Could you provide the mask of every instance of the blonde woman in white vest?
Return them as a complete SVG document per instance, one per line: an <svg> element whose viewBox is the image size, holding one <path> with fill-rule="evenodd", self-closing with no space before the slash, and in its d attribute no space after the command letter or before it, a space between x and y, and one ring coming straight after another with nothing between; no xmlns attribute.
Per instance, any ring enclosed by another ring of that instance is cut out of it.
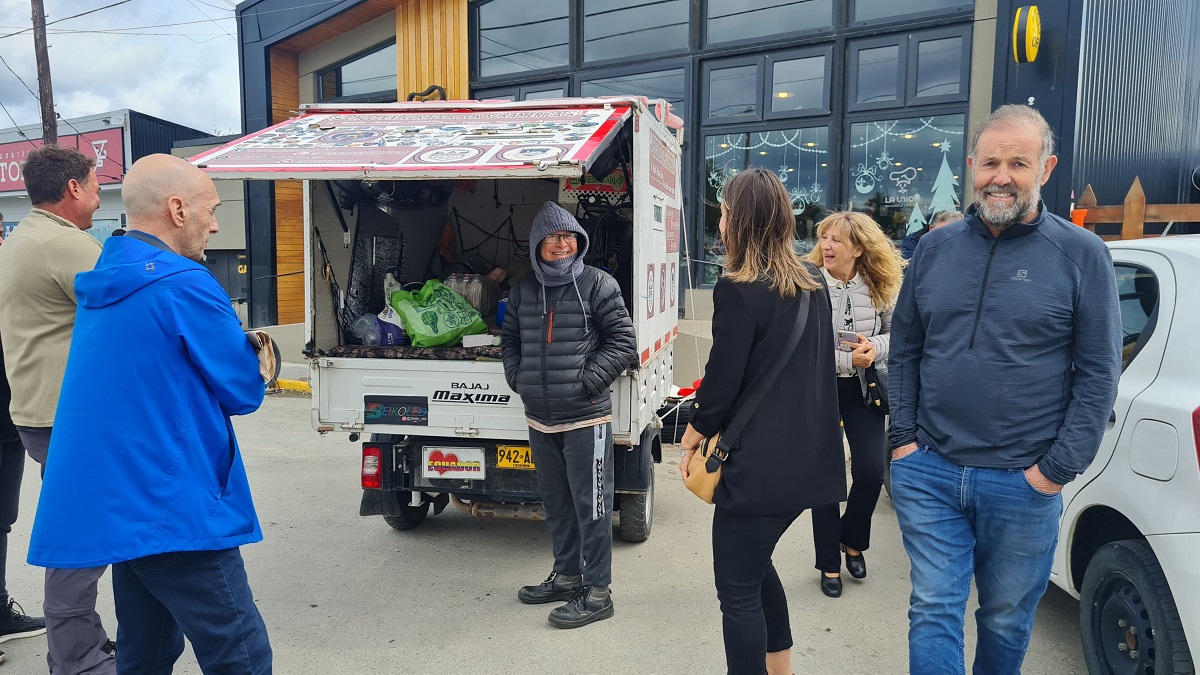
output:
<svg viewBox="0 0 1200 675"><path fill-rule="evenodd" d="M808 258L822 269L831 297L840 414L850 448L852 485L843 515L836 503L812 509L812 518L817 567L822 573L820 584L825 595L835 598L842 594L840 548L845 554L846 568L855 579L863 579L867 573L864 551L870 546L871 520L882 486L886 457L885 416L864 402L866 390L865 370L871 365L886 368L889 349L892 310L900 287L904 262L895 246L871 217L857 212L834 212L817 224L818 244Z"/></svg>

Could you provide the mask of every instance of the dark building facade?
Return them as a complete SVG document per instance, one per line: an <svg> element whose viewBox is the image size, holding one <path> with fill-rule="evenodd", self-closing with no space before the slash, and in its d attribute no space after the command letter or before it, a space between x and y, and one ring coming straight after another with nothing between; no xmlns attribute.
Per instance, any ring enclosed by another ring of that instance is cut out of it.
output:
<svg viewBox="0 0 1200 675"><path fill-rule="evenodd" d="M727 178L752 165L775 171L791 193L797 223L797 250L811 249L815 224L828 210L850 208L867 212L896 240L923 226L936 211L964 209L971 193L965 160L970 128L1000 103L1032 104L1045 114L1058 136L1059 169L1042 193L1050 210L1064 216L1088 183L1103 203L1120 203L1135 175L1140 176L1150 202L1199 201L1200 136L1195 101L1200 93L1200 5L1187 0L1149 4L1106 0L1066 0L1039 4L1042 28L1038 58L1023 64L1014 59L1013 20L1026 4L1016 0L513 0L355 0L317 5L299 0L249 0L238 5L245 132L285 120L289 102L397 100L433 84L443 85L451 98L519 99L637 93L670 101L686 125L684 192L694 286L714 281L722 253L716 231L721 190ZM281 317L262 300L286 295L269 280L283 272L279 233L285 231L278 187L249 183L246 194L252 276L252 317L259 325ZM299 68L288 69L287 54L298 54Z"/></svg>

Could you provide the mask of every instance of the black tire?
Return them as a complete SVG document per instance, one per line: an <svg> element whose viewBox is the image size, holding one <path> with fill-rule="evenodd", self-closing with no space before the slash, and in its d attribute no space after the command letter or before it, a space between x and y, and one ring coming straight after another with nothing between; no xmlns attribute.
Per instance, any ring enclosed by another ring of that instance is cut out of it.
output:
<svg viewBox="0 0 1200 675"><path fill-rule="evenodd" d="M397 515L383 515L385 522L394 529L400 531L410 530L420 525L427 517L430 505L429 501L423 501L421 507L414 507L409 504L412 492L394 492L395 497L399 503Z"/></svg>
<svg viewBox="0 0 1200 675"><path fill-rule="evenodd" d="M1085 660L1090 673L1142 675L1195 672L1176 604L1164 573L1152 550L1144 541L1122 540L1103 545L1093 556L1084 575L1080 607L1080 624Z"/></svg>
<svg viewBox="0 0 1200 675"><path fill-rule="evenodd" d="M662 407L658 412L662 422L662 437L664 443L678 444L685 432L693 417L694 411L691 401L687 401L679 405L675 403L670 403Z"/></svg>
<svg viewBox="0 0 1200 675"><path fill-rule="evenodd" d="M654 471L650 475L650 484L647 492L636 494L625 493L620 495L619 526L618 532L621 539L628 542L637 543L646 541L650 536L653 518Z"/></svg>
<svg viewBox="0 0 1200 675"><path fill-rule="evenodd" d="M413 529L420 525L428 516L429 508L429 501L424 501L420 507L414 507L410 505L412 493L407 491L383 491L382 496L385 506L385 511L395 511L397 515L384 515L383 517L386 523L395 530L404 531ZM402 436L387 434L370 434L369 441L375 443L394 443L400 440Z"/></svg>

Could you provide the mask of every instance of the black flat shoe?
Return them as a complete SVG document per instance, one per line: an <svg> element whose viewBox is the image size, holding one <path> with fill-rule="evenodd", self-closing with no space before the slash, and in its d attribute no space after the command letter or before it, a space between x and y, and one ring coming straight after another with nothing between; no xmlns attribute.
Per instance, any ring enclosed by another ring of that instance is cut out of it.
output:
<svg viewBox="0 0 1200 675"><path fill-rule="evenodd" d="M852 555L847 552L845 554L845 566L852 577L856 579L862 579L866 577L867 573L865 558L861 551L856 555ZM842 550L846 552L846 547L842 545Z"/></svg>
<svg viewBox="0 0 1200 675"><path fill-rule="evenodd" d="M829 577L822 574L820 581L821 591L827 596L833 598L841 597L842 589L842 582L840 577Z"/></svg>

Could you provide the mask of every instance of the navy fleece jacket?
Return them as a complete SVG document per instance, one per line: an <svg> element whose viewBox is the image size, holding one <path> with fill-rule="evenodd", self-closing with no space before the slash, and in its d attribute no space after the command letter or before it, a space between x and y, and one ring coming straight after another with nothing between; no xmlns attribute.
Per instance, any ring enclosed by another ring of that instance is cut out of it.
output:
<svg viewBox="0 0 1200 675"><path fill-rule="evenodd" d="M1017 224L994 238L972 207L964 220L935 230L922 237L911 260L893 317L889 374L891 417L890 448L914 442L926 445L957 465L984 468L1027 468L1036 464L1049 480L1064 485L1086 469L1093 460L1113 407L1121 368L1122 333L1114 273L1108 249L1097 236L1049 213L1039 204L1039 215L1031 223Z"/></svg>

